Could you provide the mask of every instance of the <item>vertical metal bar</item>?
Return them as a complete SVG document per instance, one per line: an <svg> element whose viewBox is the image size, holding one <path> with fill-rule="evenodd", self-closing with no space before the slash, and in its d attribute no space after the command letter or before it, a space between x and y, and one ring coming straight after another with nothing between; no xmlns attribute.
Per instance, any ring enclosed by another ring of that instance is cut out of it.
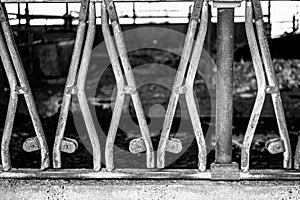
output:
<svg viewBox="0 0 300 200"><path fill-rule="evenodd" d="M53 150L53 168L61 168L61 155L60 148L64 133L70 104L72 95L71 93L67 92L68 89L74 87L77 72L81 56L84 40L86 29L87 12L88 0L82 0L80 9L79 20L74 47L67 79L64 94L62 101L61 109L58 122Z"/></svg>
<svg viewBox="0 0 300 200"><path fill-rule="evenodd" d="M257 94L252 113L251 114L249 123L246 132L243 143L241 154L241 169L244 171L248 171L249 169L250 149L251 145L257 125L263 106L265 100L265 96L266 82L262 62L259 51L259 49L256 38L253 25L253 17L252 2L246 2L245 28L248 41L252 58L254 68L257 80L257 84L258 90Z"/></svg>
<svg viewBox="0 0 300 200"><path fill-rule="evenodd" d="M15 115L17 106L18 98L16 90L15 90L17 86L17 81L12 62L9 53L5 40L2 30L0 30L0 45L1 49L0 54L1 58L8 80L10 88L10 96L7 113L3 132L1 144L1 151L2 167L3 171L7 171L11 169L10 151L9 150L10 143L13 126L14 120Z"/></svg>
<svg viewBox="0 0 300 200"><path fill-rule="evenodd" d="M89 107L85 92L85 87L86 77L92 52L94 42L96 27L95 4L95 2L91 2L89 5L89 11L88 26L86 39L83 52L82 54L82 58L80 66L78 73L77 83L78 95L77 93L80 108L82 113L83 117L89 136L92 145L93 153L93 165L94 171L99 171L101 168L101 152L99 140L95 126Z"/></svg>
<svg viewBox="0 0 300 200"><path fill-rule="evenodd" d="M27 89L27 93L24 95L25 99L31 118L36 134L40 144L41 150L41 170L48 168L50 164L49 155L47 144L44 133L35 103L33 97L24 69L22 63L20 56L18 52L16 44L14 40L13 34L8 21L5 6L3 3L0 6L0 21L6 41L15 70L21 86Z"/></svg>
<svg viewBox="0 0 300 200"><path fill-rule="evenodd" d="M294 168L298 170L300 169L300 135L298 135L298 140L295 151L294 162Z"/></svg>
<svg viewBox="0 0 300 200"><path fill-rule="evenodd" d="M171 128L172 123L175 113L179 97L179 94L175 92L178 87L182 86L186 70L190 57L193 45L194 39L195 34L200 14L202 8L203 0L199 1L195 1L191 18L188 28L183 48L178 70L176 74L168 106L166 113L162 131L157 152L157 168L165 168L165 151Z"/></svg>
<svg viewBox="0 0 300 200"><path fill-rule="evenodd" d="M105 41L106 46L111 62L114 75L116 80L117 88L117 95L114 108L110 125L109 130L107 137L105 151L105 159L106 167L107 171L112 171L114 168L113 153L113 149L116 135L124 103L125 96L123 92L124 86L124 81L122 72L120 64L118 58L118 56L114 42L109 29L107 11L106 5L104 0L101 5L101 20L103 36Z"/></svg>
<svg viewBox="0 0 300 200"><path fill-rule="evenodd" d="M206 36L207 31L208 15L208 3L206 0L203 4L200 25L191 60L188 72L187 71L186 85L188 89L186 95L185 94L188 109L192 123L197 142L198 148L198 169L201 171L205 171L206 167L206 148L205 141L201 124L194 96L193 87L195 77L198 67L203 48L204 43Z"/></svg>
<svg viewBox="0 0 300 200"><path fill-rule="evenodd" d="M234 8L218 8L217 13L217 72L216 95L216 143L215 160L217 164L227 164L231 163L232 155L232 127L233 105L233 62L234 40Z"/></svg>
<svg viewBox="0 0 300 200"><path fill-rule="evenodd" d="M266 74L269 86L273 87L278 88L278 81L274 70L270 52L269 49L268 43L264 29L263 25L264 25L262 12L261 5L259 0L253 0L253 5L255 13L255 21L258 39L260 45L263 63L264 63L264 67ZM292 162L292 156L290 143L284 112L281 97L279 91L278 92L271 94L272 99L279 131L280 137L283 139L285 148L283 166L285 168L291 168Z"/></svg>
<svg viewBox="0 0 300 200"><path fill-rule="evenodd" d="M126 48L120 25L119 25L117 16L115 11L115 7L113 1L109 2L108 3L108 10L113 13L114 17L111 17L112 22L112 26L115 38L116 44L120 57L123 68L127 82L128 85L136 90L136 85L133 72L132 71L127 52ZM144 114L143 109L138 92L137 91L133 93L132 92L131 96L135 110L138 120L142 136L144 140L146 147L147 167L149 168L153 168L154 166L154 152L147 123Z"/></svg>

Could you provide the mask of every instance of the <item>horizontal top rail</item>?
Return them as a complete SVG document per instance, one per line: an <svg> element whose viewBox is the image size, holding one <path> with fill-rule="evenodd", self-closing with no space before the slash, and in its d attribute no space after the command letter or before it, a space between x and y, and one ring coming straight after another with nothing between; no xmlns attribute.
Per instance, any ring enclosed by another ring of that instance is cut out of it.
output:
<svg viewBox="0 0 300 200"><path fill-rule="evenodd" d="M81 2L81 0L1 0L2 3L77 3ZM193 2L193 0L115 0L115 2ZM272 2L279 1L300 1L300 0L271 0ZM102 2L102 0L91 0L91 2ZM269 1L267 0L260 0L263 1ZM213 0L208 0L211 1Z"/></svg>

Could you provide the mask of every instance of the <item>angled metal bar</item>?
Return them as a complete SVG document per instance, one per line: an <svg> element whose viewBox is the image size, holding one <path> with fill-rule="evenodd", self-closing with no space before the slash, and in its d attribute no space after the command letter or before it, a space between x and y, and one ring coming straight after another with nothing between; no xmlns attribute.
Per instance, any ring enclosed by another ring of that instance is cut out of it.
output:
<svg viewBox="0 0 300 200"><path fill-rule="evenodd" d="M208 3L206 0L203 4L200 25L192 55L191 60L187 74L186 83L187 88L187 92L185 95L186 100L188 109L192 123L198 147L198 168L201 172L206 170L206 147L205 140L198 112L197 111L197 107L195 99L193 87L194 81L198 67L203 48L204 42L206 37L208 20Z"/></svg>
<svg viewBox="0 0 300 200"><path fill-rule="evenodd" d="M9 51L6 44L4 36L2 30L0 30L0 45L1 49L0 54L1 58L9 84L10 90L10 96L6 118L2 137L1 146L1 153L2 167L3 171L7 171L11 169L11 167L10 150L9 150L14 120L17 106L18 99L18 95L16 89L18 82L17 84L17 79L14 70L13 64L10 57Z"/></svg>
<svg viewBox="0 0 300 200"><path fill-rule="evenodd" d="M261 4L259 0L252 0L253 3L254 15L258 39L261 51L262 59L264 66L265 71L269 86L277 89L277 91L272 93L271 95L277 122L280 136L284 140L285 152L282 154L284 155L283 166L285 168L290 169L292 164L292 156L290 142L286 122L283 108L282 101L278 87L278 81L274 70L270 52L267 39L265 34L263 18Z"/></svg>
<svg viewBox="0 0 300 200"><path fill-rule="evenodd" d="M256 38L253 25L253 15L252 2L247 2L246 5L245 25L246 33L249 45L253 63L254 68L257 80L257 85L258 89L254 105L253 110L251 114L250 119L245 135L241 152L241 168L244 172L249 170L250 150L251 145L254 135L263 106L265 99L266 94L265 92L266 86L266 82L261 57L259 51L259 49Z"/></svg>
<svg viewBox="0 0 300 200"><path fill-rule="evenodd" d="M125 75L127 83L129 87L133 88L134 91L130 94L132 99L135 110L140 128L142 136L144 140L146 146L147 168L154 168L154 152L147 124L144 114L142 106L139 95L136 89L136 84L129 60L121 28L118 22L118 17L115 8L114 2L110 0L105 1L107 8L108 13L112 23L112 27L115 39L116 44L120 57L122 65Z"/></svg>
<svg viewBox="0 0 300 200"><path fill-rule="evenodd" d="M99 171L101 168L101 152L99 140L95 126L89 107L85 92L85 86L86 78L87 74L93 47L96 29L95 2L89 3L89 7L88 14L89 12L87 34L81 61L80 67L78 72L77 85L78 93L77 93L79 104L83 117L89 136L92 145L93 157L93 167L94 171Z"/></svg>
<svg viewBox="0 0 300 200"><path fill-rule="evenodd" d="M118 54L112 37L109 29L107 12L106 4L102 1L101 8L101 19L102 29L103 35L108 53L110 58L115 79L116 79L117 91L117 95L110 125L109 130L107 137L105 151L105 156L106 170L111 172L114 168L113 153L114 144L117 131L120 119L122 112L123 104L124 106L125 94L123 93L124 85L124 81L122 72L120 64L118 58Z"/></svg>
<svg viewBox="0 0 300 200"><path fill-rule="evenodd" d="M10 55L21 87L25 89L26 91L24 94L25 99L29 112L33 125L36 135L40 144L41 150L41 170L48 168L50 164L48 147L47 144L44 133L38 113L28 81L22 63L14 38L12 31L7 18L7 14L4 3L0 3L0 21L1 25Z"/></svg>
<svg viewBox="0 0 300 200"><path fill-rule="evenodd" d="M184 79L185 72L189 61L192 49L197 25L200 15L203 3L203 0L196 0L194 3L192 15L189 24L183 48L178 70L176 74L169 102L166 113L162 131L157 152L157 168L165 168L165 151L171 128L172 123L175 113L179 97L179 93L177 92L178 88L182 86Z"/></svg>
<svg viewBox="0 0 300 200"><path fill-rule="evenodd" d="M53 150L53 168L61 168L61 154L60 150L61 142L63 138L67 119L69 109L71 101L72 93L68 91L73 88L74 88L76 79L77 72L81 56L85 36L86 28L87 12L89 0L82 0L80 9L79 18L79 22L77 30L75 42L72 55L71 62L65 87L58 123Z"/></svg>

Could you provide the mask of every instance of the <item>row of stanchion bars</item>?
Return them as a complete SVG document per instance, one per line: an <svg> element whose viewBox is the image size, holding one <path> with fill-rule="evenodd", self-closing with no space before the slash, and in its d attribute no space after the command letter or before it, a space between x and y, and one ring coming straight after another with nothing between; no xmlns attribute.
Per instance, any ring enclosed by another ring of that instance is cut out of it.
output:
<svg viewBox="0 0 300 200"><path fill-rule="evenodd" d="M262 109L266 94L271 95L278 125L280 137L269 142L268 150L272 153L284 153L283 168L290 169L292 164L292 156L289 138L279 89L263 27L263 17L260 0L248 0L246 4L245 26L258 86L257 95L243 143L241 161L241 170L247 172L249 168L250 147ZM208 16L208 0L195 0L177 73L175 79L164 122L157 153L157 168L165 168L165 151L176 153L174 147L181 149L181 142L174 138L170 139L169 135L177 104L180 95L184 95L187 102L187 106L197 142L198 148L198 171L206 171L206 148L204 136L193 92L193 85L207 30ZM142 137L132 140L129 148L131 152L138 153L146 151L147 168L155 168L154 152L145 117L126 49L124 40L113 0L104 0L102 4L102 13L101 19L103 35L117 85L117 95L110 126L106 142L105 155L106 171L112 171L114 167L113 149L117 130L126 94L131 96L136 113ZM61 151L72 153L77 144L74 140L64 137L64 133L72 95L77 95L79 104L92 146L93 151L93 169L98 172L101 168L101 154L100 145L95 126L93 122L85 92L85 82L93 46L96 28L95 3L88 0L82 0L80 10L78 27L69 71L63 97L53 150L53 168L61 168ZM212 2L218 9L217 65L218 69L217 77L216 130L216 148L215 162L211 166L212 171L224 170L233 171L239 170L238 164L231 162L232 144L232 84L233 80L232 71L233 57L234 7L239 5L242 1L229 1L220 0ZM9 147L18 98L20 94L24 95L37 137L26 140L22 147L27 151L41 150L41 171L50 167L49 153L45 137L25 72L13 36L4 3L0 7L0 17L1 29L0 33L1 57L10 86L10 97L1 146L2 171L10 171L11 165ZM294 162L294 168L299 170L300 154L300 144L297 144ZM110 19L114 37L113 39L109 26ZM198 22L200 22L198 33L194 42ZM256 33L253 25L253 18L256 26ZM123 77L122 71L124 72L126 81Z"/></svg>

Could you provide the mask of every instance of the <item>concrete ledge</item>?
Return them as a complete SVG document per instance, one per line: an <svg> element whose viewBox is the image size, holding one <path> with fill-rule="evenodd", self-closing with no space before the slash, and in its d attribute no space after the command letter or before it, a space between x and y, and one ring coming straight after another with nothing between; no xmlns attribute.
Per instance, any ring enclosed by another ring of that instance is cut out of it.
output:
<svg viewBox="0 0 300 200"><path fill-rule="evenodd" d="M300 181L252 181L230 182L179 180L91 180L18 180L4 179L0 181L0 198L8 200L11 199L73 199L87 199L91 200L96 199L153 199L178 199L182 200L187 199L248 199L262 200L269 199L298 199L300 196Z"/></svg>

